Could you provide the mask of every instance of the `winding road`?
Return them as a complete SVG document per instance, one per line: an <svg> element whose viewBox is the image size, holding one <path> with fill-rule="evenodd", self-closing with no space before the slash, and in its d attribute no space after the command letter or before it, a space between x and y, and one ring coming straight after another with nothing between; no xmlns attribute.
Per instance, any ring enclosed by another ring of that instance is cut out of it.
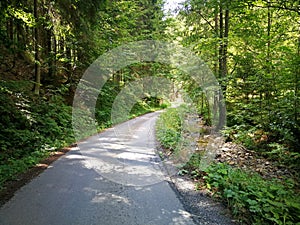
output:
<svg viewBox="0 0 300 225"><path fill-rule="evenodd" d="M154 129L155 121L159 113L155 112L134 119L118 125L81 142L68 153L52 164L48 169L18 191L13 198L0 209L0 225L7 225L123 225L165 225L169 224L180 225L190 225L195 224L191 216L184 208L176 194L167 181L167 177L163 172L161 162L155 151L155 140Z"/></svg>

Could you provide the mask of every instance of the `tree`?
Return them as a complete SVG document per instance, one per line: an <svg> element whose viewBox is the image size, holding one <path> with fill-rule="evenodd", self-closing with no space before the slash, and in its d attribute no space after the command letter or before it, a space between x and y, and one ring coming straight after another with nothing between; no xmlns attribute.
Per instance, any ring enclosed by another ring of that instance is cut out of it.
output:
<svg viewBox="0 0 300 225"><path fill-rule="evenodd" d="M34 89L34 93L37 95L39 95L41 82L41 69L40 48L40 38L38 24L39 19L39 15L38 10L39 12L38 6L39 8L38 0L34 0L34 17L36 22L35 24L34 33L35 41L34 39L35 47L35 78Z"/></svg>
<svg viewBox="0 0 300 225"><path fill-rule="evenodd" d="M272 152L272 142L280 143L287 149L292 151L297 149L299 145L299 83L298 78L299 70L296 65L298 62L299 30L296 18L299 16L299 5L293 1L228 1L224 0L220 1L212 0L208 1L196 0L188 0L178 17L184 24L182 30L179 34L184 45L192 47L196 53L209 64L218 78L226 97L226 104L228 111L228 125L232 127L242 126L237 132L242 133L244 129L246 134L240 136L248 139L252 146L256 145L254 139L250 137L260 132L268 136L267 140L260 143L265 152Z"/></svg>

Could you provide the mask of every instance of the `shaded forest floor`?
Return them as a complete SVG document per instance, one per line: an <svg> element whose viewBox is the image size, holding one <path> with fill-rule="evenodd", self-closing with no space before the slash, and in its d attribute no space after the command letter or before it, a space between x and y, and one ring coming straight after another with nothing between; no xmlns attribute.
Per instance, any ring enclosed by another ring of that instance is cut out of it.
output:
<svg viewBox="0 0 300 225"><path fill-rule="evenodd" d="M299 181L298 173L294 170L289 168L285 165L281 164L280 162L268 159L261 156L256 152L248 149L242 145L231 142L226 142L222 139L221 145L216 153L215 162L219 162L226 163L234 167L235 167L253 172L259 173L263 178L268 179L278 179L282 180L290 178ZM217 138L213 135L205 135L199 138L198 143L198 152L204 151L205 147L208 142L212 142Z"/></svg>

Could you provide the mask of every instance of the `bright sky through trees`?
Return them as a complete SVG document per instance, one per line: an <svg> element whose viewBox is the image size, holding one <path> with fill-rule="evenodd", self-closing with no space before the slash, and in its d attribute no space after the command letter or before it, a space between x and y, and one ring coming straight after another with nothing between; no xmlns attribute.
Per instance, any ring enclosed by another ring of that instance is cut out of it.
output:
<svg viewBox="0 0 300 225"><path fill-rule="evenodd" d="M169 12L169 11L173 13L175 13L175 9L179 6L180 3L184 2L184 0L167 0L165 1L164 10L165 12Z"/></svg>

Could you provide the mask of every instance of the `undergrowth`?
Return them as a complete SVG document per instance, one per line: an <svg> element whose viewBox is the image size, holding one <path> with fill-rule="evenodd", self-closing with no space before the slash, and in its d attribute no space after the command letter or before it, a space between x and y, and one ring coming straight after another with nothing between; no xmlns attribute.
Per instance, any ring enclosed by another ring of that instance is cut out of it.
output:
<svg viewBox="0 0 300 225"><path fill-rule="evenodd" d="M177 108L168 108L167 110L160 115L156 123L156 136L162 147L171 151L175 151L177 146L180 141L181 135L181 119Z"/></svg>
<svg viewBox="0 0 300 225"><path fill-rule="evenodd" d="M252 150L256 152L263 157L267 158L275 162L282 164L291 169L299 171L300 169L300 154L299 150L300 146L299 135L295 135L289 130L285 128L280 128L274 125L270 124L270 127L264 128L260 125L253 126L245 124L237 124L227 127L222 131L225 137L228 141L232 141L244 145L248 149ZM295 125L295 130L298 129L298 125Z"/></svg>
<svg viewBox="0 0 300 225"><path fill-rule="evenodd" d="M14 179L17 174L23 172L50 154L50 152L57 149L70 144L74 141L72 133L71 120L71 107L66 105L62 97L57 95L41 98L28 94L30 90L26 89L31 83L17 82L7 82L1 81L0 86L0 109L1 113L0 124L1 128L0 137L0 188L8 180Z"/></svg>
<svg viewBox="0 0 300 225"><path fill-rule="evenodd" d="M284 183L276 180L264 180L259 174L246 172L222 163L218 163L216 164L212 164L205 170L206 174L202 184L207 188L213 192L215 196L222 198L227 204L232 211L234 216L240 220L244 224L259 225L263 224L294 225L300 225L300 194L294 191L294 184L292 180L288 180Z"/></svg>
<svg viewBox="0 0 300 225"><path fill-rule="evenodd" d="M0 80L0 113L1 111L0 124L1 129L0 136L0 190L6 181L15 179L17 175L25 171L29 168L33 166L56 150L69 145L75 141L73 133L72 122L72 107L66 104L64 97L64 93L68 91L68 87L64 86L55 89L52 87L48 89L45 86L41 96L34 96L31 91L32 83L21 81L4 81ZM96 117L98 124L98 131L111 126L111 109L115 96L119 93L111 85L104 89L98 100L96 110ZM166 104L157 104L161 102L156 99L147 99L148 101L143 101L136 103L125 120L166 107ZM87 112L83 110L78 112L83 116L78 116L80 126L85 126L86 120L85 120ZM84 133L79 134L84 138L93 134L92 133Z"/></svg>
<svg viewBox="0 0 300 225"><path fill-rule="evenodd" d="M179 172L182 175L187 174L197 180L197 188L209 190L214 196L224 201L231 210L233 215L241 224L258 225L300 225L300 195L297 189L297 184L292 180L286 180L284 182L277 180L267 180L263 178L257 173L251 173L231 166L224 163L211 163L204 171L200 169L201 155L197 153L192 155L189 161L183 166ZM182 138L181 133L182 127L179 110L178 108L170 108L160 115L156 127L156 134L159 141L163 147L169 149L174 154L178 145Z"/></svg>

